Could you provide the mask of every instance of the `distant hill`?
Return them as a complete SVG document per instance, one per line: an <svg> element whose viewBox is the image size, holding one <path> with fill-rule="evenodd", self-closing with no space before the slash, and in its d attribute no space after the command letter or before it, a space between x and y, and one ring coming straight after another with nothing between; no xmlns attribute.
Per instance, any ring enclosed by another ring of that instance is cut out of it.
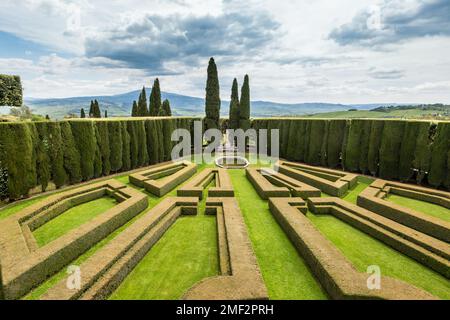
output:
<svg viewBox="0 0 450 320"><path fill-rule="evenodd" d="M96 96L76 97L56 99L35 99L31 98L25 99L25 104L29 106L35 113L44 115L48 114L52 119L62 119L65 115L73 113L78 115L83 106L87 112L91 100L98 99L102 110L108 109L108 116L127 116L131 114L132 101L138 99L140 91L133 91L127 93L109 96ZM357 107L348 105L325 103L308 103L288 104L264 101L252 101L252 117L288 116L299 115L305 115L314 113L327 112L344 111L350 108L360 108L365 109L370 107L361 106ZM204 114L204 99L171 93L162 92L162 99L169 99L174 115L183 116L196 116ZM226 117L228 114L229 101L222 101L221 114Z"/></svg>

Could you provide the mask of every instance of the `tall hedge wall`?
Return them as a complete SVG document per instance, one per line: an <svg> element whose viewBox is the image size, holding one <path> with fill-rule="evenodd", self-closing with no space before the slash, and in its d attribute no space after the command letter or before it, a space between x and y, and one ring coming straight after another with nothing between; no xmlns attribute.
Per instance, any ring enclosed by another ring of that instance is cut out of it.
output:
<svg viewBox="0 0 450 320"><path fill-rule="evenodd" d="M17 199L27 195L32 188L39 187L44 190L52 184L58 187L83 181L117 172L125 171L169 160L173 144L170 140L172 129L180 128L193 131L193 121L201 119L188 117L162 118L102 119L83 119L54 122L36 122L0 123L0 198ZM290 160L369 174L387 179L396 179L407 182L416 181L430 186L450 189L450 122L387 120L281 118L253 119L252 124L253 129L280 129L280 157Z"/></svg>
<svg viewBox="0 0 450 320"><path fill-rule="evenodd" d="M36 187L46 190L51 183L58 187L83 181L121 171L125 171L160 162L170 160L172 147L171 136L173 129L180 128L191 130L192 122L201 119L179 117L181 118L148 118L124 120L71 120L56 122L32 122L0 123L0 171L2 178L0 182L6 186L0 185L0 198L18 199L29 194L30 190Z"/></svg>
<svg viewBox="0 0 450 320"><path fill-rule="evenodd" d="M313 165L319 165L334 168L341 168L347 171L371 175L387 179L399 180L405 182L415 182L436 187L450 189L450 122L414 121L399 120L345 119L270 118L253 120L252 127L256 129L280 129L280 157L293 161L298 161Z"/></svg>

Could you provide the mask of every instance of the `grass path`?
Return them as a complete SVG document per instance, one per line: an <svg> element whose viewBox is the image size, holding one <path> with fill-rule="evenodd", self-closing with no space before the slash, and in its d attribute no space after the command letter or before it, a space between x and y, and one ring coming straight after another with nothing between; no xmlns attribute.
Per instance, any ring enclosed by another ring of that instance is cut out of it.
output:
<svg viewBox="0 0 450 320"><path fill-rule="evenodd" d="M231 170L229 171L241 211L242 211L258 262L269 293L270 299L326 299L327 297L301 257L300 257L288 238L273 217L269 210L267 201L261 199L245 176L245 170Z"/></svg>
<svg viewBox="0 0 450 320"><path fill-rule="evenodd" d="M423 213L443 220L449 222L450 222L450 210L444 207L430 203L417 200L392 194L387 196L387 200L397 204Z"/></svg>

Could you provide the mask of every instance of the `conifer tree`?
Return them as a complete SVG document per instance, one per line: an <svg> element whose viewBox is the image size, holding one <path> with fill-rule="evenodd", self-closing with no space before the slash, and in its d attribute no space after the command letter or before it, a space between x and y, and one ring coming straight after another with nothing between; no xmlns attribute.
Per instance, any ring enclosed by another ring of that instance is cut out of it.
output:
<svg viewBox="0 0 450 320"><path fill-rule="evenodd" d="M96 100L94 100L94 108L93 106L94 116L96 118L101 118L101 113L98 101Z"/></svg>
<svg viewBox="0 0 450 320"><path fill-rule="evenodd" d="M238 129L239 127L239 103L238 84L236 78L233 81L230 105L229 116L229 125L231 129Z"/></svg>
<svg viewBox="0 0 450 320"><path fill-rule="evenodd" d="M152 116L156 116L160 115L161 109L161 96L159 80L160 79L156 78L153 85L150 97L149 106L149 115Z"/></svg>
<svg viewBox="0 0 450 320"><path fill-rule="evenodd" d="M147 100L146 96L146 92L145 87L143 87L138 100L137 116L142 117L148 116Z"/></svg>
<svg viewBox="0 0 450 320"><path fill-rule="evenodd" d="M92 118L94 117L94 102L91 100L89 112L89 117Z"/></svg>
<svg viewBox="0 0 450 320"><path fill-rule="evenodd" d="M166 98L163 102L160 114L162 116L172 116L172 114L169 100L167 99Z"/></svg>
<svg viewBox="0 0 450 320"><path fill-rule="evenodd" d="M107 118L108 118L108 113L106 109L104 112L104 117Z"/></svg>
<svg viewBox="0 0 450 320"><path fill-rule="evenodd" d="M250 95L249 80L249 76L245 74L243 85L241 89L241 98L239 106L239 114L240 122L239 127L245 130L249 128L250 126Z"/></svg>
<svg viewBox="0 0 450 320"><path fill-rule="evenodd" d="M81 107L80 118L86 118L86 115L83 107L82 109Z"/></svg>
<svg viewBox="0 0 450 320"><path fill-rule="evenodd" d="M220 89L218 76L217 67L215 63L214 58L210 58L207 73L206 95L205 104L206 119L205 120L206 129L215 128L219 128L220 108L221 103L220 98Z"/></svg>
<svg viewBox="0 0 450 320"><path fill-rule="evenodd" d="M133 103L131 116L133 117L137 117L138 115L138 106L136 101L134 99Z"/></svg>

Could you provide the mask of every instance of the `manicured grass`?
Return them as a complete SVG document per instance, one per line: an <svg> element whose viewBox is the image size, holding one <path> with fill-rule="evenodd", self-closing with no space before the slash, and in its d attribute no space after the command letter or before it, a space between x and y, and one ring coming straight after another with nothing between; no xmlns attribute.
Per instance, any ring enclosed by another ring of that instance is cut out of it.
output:
<svg viewBox="0 0 450 320"><path fill-rule="evenodd" d="M45 196L41 196L29 200L25 200L18 203L9 205L2 209L0 207L0 220L20 211L21 210L37 202L46 198Z"/></svg>
<svg viewBox="0 0 450 320"><path fill-rule="evenodd" d="M74 229L91 220L116 205L117 201L113 198L109 197L104 197L76 206L70 209L33 231L33 235L40 247L56 239L65 234L69 231Z"/></svg>
<svg viewBox="0 0 450 320"><path fill-rule="evenodd" d="M450 222L450 210L444 207L430 203L421 201L414 199L409 198L400 196L393 194L389 194L386 199L392 202L397 204L423 213L443 220L449 222Z"/></svg>
<svg viewBox="0 0 450 320"><path fill-rule="evenodd" d="M237 199L245 220L251 241L267 288L271 299L326 299L327 297L318 283L312 275L305 262L299 255L281 228L273 217L269 210L267 201L261 200L249 181L246 179L244 170L229 170Z"/></svg>
<svg viewBox="0 0 450 320"><path fill-rule="evenodd" d="M352 189L348 191L348 193L342 198L345 200L354 204L358 203L357 202L357 197L359 193L360 193L366 188L374 181L370 179L365 177L360 177L359 176L357 185Z"/></svg>
<svg viewBox="0 0 450 320"><path fill-rule="evenodd" d="M360 231L332 216L328 215L315 215L309 212L307 216L320 231L324 235L347 257L360 272L366 272L368 266L373 265L379 265L383 276L384 275L399 279L424 289L437 296L444 299L450 299L450 283L446 278L393 249L385 245L381 242Z"/></svg>

